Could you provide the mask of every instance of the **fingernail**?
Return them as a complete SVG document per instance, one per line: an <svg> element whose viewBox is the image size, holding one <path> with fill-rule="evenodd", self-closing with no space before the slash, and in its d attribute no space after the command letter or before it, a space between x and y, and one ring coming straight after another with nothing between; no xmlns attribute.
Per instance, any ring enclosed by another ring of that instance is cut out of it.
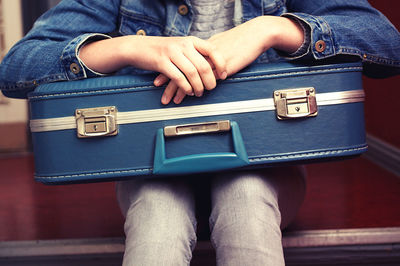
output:
<svg viewBox="0 0 400 266"><path fill-rule="evenodd" d="M163 95L161 100L163 104L168 104L168 100L166 95Z"/></svg>
<svg viewBox="0 0 400 266"><path fill-rule="evenodd" d="M157 76L155 80L154 81L155 86L161 86L163 81L161 76Z"/></svg>
<svg viewBox="0 0 400 266"><path fill-rule="evenodd" d="M175 104L179 104L181 100L180 97L177 96L173 98L175 99L173 100Z"/></svg>
<svg viewBox="0 0 400 266"><path fill-rule="evenodd" d="M189 96L194 96L195 95L192 91L189 95L188 93Z"/></svg>
<svg viewBox="0 0 400 266"><path fill-rule="evenodd" d="M223 79L223 80L227 78L227 72L225 71L221 73L220 78Z"/></svg>

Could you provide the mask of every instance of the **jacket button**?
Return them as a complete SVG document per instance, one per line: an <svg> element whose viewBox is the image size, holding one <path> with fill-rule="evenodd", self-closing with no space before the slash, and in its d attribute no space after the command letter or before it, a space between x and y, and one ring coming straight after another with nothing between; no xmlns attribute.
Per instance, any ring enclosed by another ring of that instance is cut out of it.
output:
<svg viewBox="0 0 400 266"><path fill-rule="evenodd" d="M77 74L80 72L80 68L78 64L76 63L71 63L70 66L70 71L71 69L72 73Z"/></svg>
<svg viewBox="0 0 400 266"><path fill-rule="evenodd" d="M326 45L325 41L321 40L317 41L315 44L315 48L317 52L321 52L325 51L326 47Z"/></svg>
<svg viewBox="0 0 400 266"><path fill-rule="evenodd" d="M178 13L183 16L187 15L189 10L188 9L187 5L182 4L182 6L181 4L178 8Z"/></svg>
<svg viewBox="0 0 400 266"><path fill-rule="evenodd" d="M145 30L141 29L137 31L136 34L136 35L145 36L146 36L146 34Z"/></svg>

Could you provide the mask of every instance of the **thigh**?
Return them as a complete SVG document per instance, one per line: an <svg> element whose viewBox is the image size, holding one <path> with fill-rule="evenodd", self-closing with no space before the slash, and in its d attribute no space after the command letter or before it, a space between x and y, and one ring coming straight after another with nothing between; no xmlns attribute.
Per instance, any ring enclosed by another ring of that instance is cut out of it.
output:
<svg viewBox="0 0 400 266"><path fill-rule="evenodd" d="M214 213L218 213L220 210L229 208L234 203L236 209L247 208L261 204L265 204L271 207L274 211L274 215L279 219L281 229L285 228L294 218L304 200L306 189L306 174L304 166L291 166L287 167L278 167L242 172L229 172L222 175L218 176L213 180L211 193L212 197L212 208Z"/></svg>
<svg viewBox="0 0 400 266"><path fill-rule="evenodd" d="M258 171L243 171L239 172L230 172L219 175L214 178L211 188L211 197L212 209L210 217L210 226L212 231L215 226L225 228L228 223L240 227L242 223L244 228L248 226L244 225L249 222L249 219L253 219L256 222L260 221L274 225L278 224L277 230L281 219L278 204L278 192L272 182L265 176L264 172Z"/></svg>
<svg viewBox="0 0 400 266"><path fill-rule="evenodd" d="M182 178L165 178L161 179L134 179L126 181L121 181L116 183L116 189L117 199L123 215L126 216L129 210L133 208L140 207L147 209L147 212L153 211L179 210L187 212L190 216L194 211L194 202L193 189L191 183L187 182Z"/></svg>

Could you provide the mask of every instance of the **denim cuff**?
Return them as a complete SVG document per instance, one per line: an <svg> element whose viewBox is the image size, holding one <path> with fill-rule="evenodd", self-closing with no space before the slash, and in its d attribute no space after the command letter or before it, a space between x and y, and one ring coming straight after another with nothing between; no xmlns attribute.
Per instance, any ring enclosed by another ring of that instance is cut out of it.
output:
<svg viewBox="0 0 400 266"><path fill-rule="evenodd" d="M291 16L287 14L283 14L282 17L286 17L292 20L293 20L299 24L303 30L304 35L304 39L302 45L294 52L289 54L281 51L277 51L279 55L287 59L297 59L303 57L309 52L311 41L311 28L304 21L299 19L296 17Z"/></svg>
<svg viewBox="0 0 400 266"><path fill-rule="evenodd" d="M110 36L102 34L96 33L87 33L89 34L84 34L77 37L67 44L62 53L61 57L61 61L65 71L68 80L73 80L85 78L90 77L94 77L104 75L94 71L90 69L80 60L79 55L79 50L86 44L95 41L112 38Z"/></svg>
<svg viewBox="0 0 400 266"><path fill-rule="evenodd" d="M336 55L335 48L335 44L331 29L330 28L326 21L319 17L314 16L302 13L286 13L281 16L296 20L302 26L305 31L305 40L303 44L298 51L291 55L285 56L294 59L304 57L312 57L315 59L322 59L330 57Z"/></svg>

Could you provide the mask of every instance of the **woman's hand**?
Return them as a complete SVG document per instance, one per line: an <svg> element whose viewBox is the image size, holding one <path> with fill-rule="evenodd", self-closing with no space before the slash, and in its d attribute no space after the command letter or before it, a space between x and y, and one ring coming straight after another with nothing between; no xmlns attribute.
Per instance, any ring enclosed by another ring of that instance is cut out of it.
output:
<svg viewBox="0 0 400 266"><path fill-rule="evenodd" d="M217 79L225 79L227 75L231 75L239 71L254 61L259 56L268 49L273 48L290 53L295 52L303 44L304 38L304 32L300 25L288 18L271 16L260 16L227 31L212 36L208 41L224 58L227 72L222 75L214 74ZM171 81L168 85L164 93L162 101L165 104L169 102L174 94L174 103L179 104L187 94L179 86L176 82ZM161 73L154 82L157 87L168 81L168 78ZM209 64L214 68L213 64L213 60L209 60Z"/></svg>
<svg viewBox="0 0 400 266"><path fill-rule="evenodd" d="M296 22L290 19L284 17L266 16L260 16L227 31L214 35L208 40L223 56L226 62L227 74L232 75L251 63L259 56L268 49L273 48L290 53L295 52L302 44L304 40L304 32L300 25Z"/></svg>
<svg viewBox="0 0 400 266"><path fill-rule="evenodd" d="M133 66L139 68L159 72L166 76L155 81L158 86L165 83L166 78L171 80L165 91L162 101L164 104L168 103L176 92L178 87L181 90L180 95L182 99L186 95L191 95L202 96L204 89L213 89L216 85L215 71L221 75L226 72L224 59L220 53L214 49L212 45L208 42L195 37L166 37L144 36L124 36L90 43L81 48L79 56L87 67L97 72L106 73L110 73L126 66ZM215 65L215 70L211 67ZM210 60L211 64L206 60Z"/></svg>
<svg viewBox="0 0 400 266"><path fill-rule="evenodd" d="M156 86L160 86L168 82L167 86L162 96L161 101L163 104L167 104L173 99L174 104L180 104L186 96L187 95L184 90L179 87L175 81L169 79L166 75L162 74L159 74L154 81L154 85ZM215 79L225 79L227 76L227 72L223 70L222 74L218 74L216 69L215 69L214 65L209 58L206 58L210 66L213 70L213 74ZM216 84L216 83L211 86L205 87L206 90L211 90L215 88ZM200 93L195 95L199 97L202 96L203 92ZM190 96L194 96L192 93Z"/></svg>

